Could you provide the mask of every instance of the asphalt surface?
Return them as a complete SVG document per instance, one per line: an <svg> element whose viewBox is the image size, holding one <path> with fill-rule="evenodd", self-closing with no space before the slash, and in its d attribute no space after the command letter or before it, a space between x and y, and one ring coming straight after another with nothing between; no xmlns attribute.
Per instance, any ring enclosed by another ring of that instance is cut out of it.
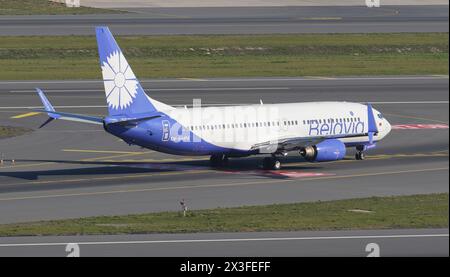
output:
<svg viewBox="0 0 450 277"><path fill-rule="evenodd" d="M30 16L0 16L0 36L21 35L94 35L94 26L107 24L116 35L159 35L182 34L257 34L280 33L360 33L383 32L448 32L448 5L421 5L419 6L383 6L379 8L368 8L364 6L350 6L340 7L332 6L310 7L261 7L177 8L150 8L128 9L132 13L109 15L86 15L60 16L56 15Z"/></svg>
<svg viewBox="0 0 450 277"><path fill-rule="evenodd" d="M67 243L77 243L79 257L98 256L112 256L189 257L236 257L257 256L262 262L265 256L290 256L294 257L311 256L338 256L364 257L374 253L382 257L393 256L449 256L449 234L448 229L414 229L412 230L381 230L359 231L274 232L248 233L215 233L134 235L55 237L20 237L0 238L0 256L67 256L71 250L66 251ZM375 243L375 249L370 247Z"/></svg>
<svg viewBox="0 0 450 277"><path fill-rule="evenodd" d="M448 147L449 129L395 130L374 150L368 153L368 160L354 161L351 150L345 160L325 163L307 163L295 152L282 160L283 170L279 172L265 171L260 168L262 157L232 159L228 168L215 170L209 167L206 157L179 157L154 152L128 145L103 131L100 126L64 121L57 121L44 128L22 136L0 140L0 151L6 161L0 169L0 224L36 220L71 218L86 216L123 214L173 210L179 210L179 200L184 198L191 209L342 199L360 197L449 192ZM204 104L259 103L260 98L266 103L328 100L369 101L393 124L448 124L448 77L403 77L379 78L306 79L302 78L282 78L183 80L149 80L141 82L148 93L158 100L175 105L189 105L193 98L201 98ZM0 125L22 126L36 129L46 118L44 114L16 119L10 117L30 112L25 108L41 105L32 89L37 86L42 87L58 110L91 114L104 114L106 110L102 83L98 81L67 81L15 82L0 82Z"/></svg>

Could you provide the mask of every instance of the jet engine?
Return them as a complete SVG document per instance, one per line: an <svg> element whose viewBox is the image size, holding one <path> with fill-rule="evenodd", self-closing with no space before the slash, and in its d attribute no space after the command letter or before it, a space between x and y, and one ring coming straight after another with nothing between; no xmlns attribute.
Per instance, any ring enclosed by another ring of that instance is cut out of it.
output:
<svg viewBox="0 0 450 277"><path fill-rule="evenodd" d="M346 149L345 144L340 141L336 139L329 139L315 145L305 147L300 150L300 154L309 162L319 162L340 160L344 158L346 153Z"/></svg>

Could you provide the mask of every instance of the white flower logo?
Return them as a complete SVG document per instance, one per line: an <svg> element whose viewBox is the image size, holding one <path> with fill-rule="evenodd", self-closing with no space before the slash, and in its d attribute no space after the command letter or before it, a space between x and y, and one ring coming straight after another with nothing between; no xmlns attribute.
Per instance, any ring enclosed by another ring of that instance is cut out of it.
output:
<svg viewBox="0 0 450 277"><path fill-rule="evenodd" d="M102 72L104 83L106 96L109 107L116 109L123 109L131 104L137 93L137 86L138 82L136 78L121 51L114 51L107 59L107 61L102 63Z"/></svg>

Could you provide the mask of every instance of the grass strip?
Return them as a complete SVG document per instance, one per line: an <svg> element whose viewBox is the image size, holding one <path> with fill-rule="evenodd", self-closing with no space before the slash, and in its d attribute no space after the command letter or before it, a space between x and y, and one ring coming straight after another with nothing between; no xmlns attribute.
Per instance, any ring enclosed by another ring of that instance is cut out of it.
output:
<svg viewBox="0 0 450 277"><path fill-rule="evenodd" d="M24 127L6 126L0 126L0 139L5 138L7 138L22 135L24 134L32 131L31 129L23 128Z"/></svg>
<svg viewBox="0 0 450 277"><path fill-rule="evenodd" d="M116 13L121 13L121 11L105 9L94 8L86 7L74 7L70 8L65 5L66 4L53 2L46 0L0 0L0 15L57 15L80 14L93 14Z"/></svg>
<svg viewBox="0 0 450 277"><path fill-rule="evenodd" d="M424 75L448 75L448 33L407 33L405 34L312 34L290 35L213 35L191 36L124 36L117 39L136 75L140 78L200 78L204 77L299 76ZM98 63L96 40L94 36L46 36L44 37L2 37L0 47L0 79L7 80L18 79L101 79L101 73Z"/></svg>
<svg viewBox="0 0 450 277"><path fill-rule="evenodd" d="M185 218L181 212L165 212L119 216L105 216L14 224L0 225L0 236L51 235L121 234L164 233L208 232L239 232L272 231L323 230L374 229L409 228L448 228L448 205L449 197L448 193L419 195L384 197L379 197L308 203L282 204L259 206L247 206L235 208L223 208L189 211Z"/></svg>

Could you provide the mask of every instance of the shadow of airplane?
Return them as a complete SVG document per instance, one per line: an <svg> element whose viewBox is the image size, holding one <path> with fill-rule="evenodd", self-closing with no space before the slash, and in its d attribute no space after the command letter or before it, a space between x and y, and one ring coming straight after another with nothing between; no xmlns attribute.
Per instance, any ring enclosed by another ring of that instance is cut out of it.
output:
<svg viewBox="0 0 450 277"><path fill-rule="evenodd" d="M270 170L262 170L260 164L260 159L250 158L231 160L226 166L220 167L211 167L208 160L179 161L175 162L163 162L159 163L155 162L125 161L96 161L64 160L42 159L16 159L14 163L19 164L22 162L33 163L49 163L62 164L85 165L90 165L95 167L88 167L69 169L36 170L24 171L0 171L0 176L17 178L28 180L37 180L41 176L67 176L100 175L114 175L138 173L157 173L196 170L213 170L217 172L239 172L245 174L260 175L265 177L284 178L283 176L273 174L273 176L269 174ZM292 158L284 160L286 169L299 169L303 170L314 169L320 169L319 167L303 166L289 166L289 162L293 162L297 163L302 160Z"/></svg>

